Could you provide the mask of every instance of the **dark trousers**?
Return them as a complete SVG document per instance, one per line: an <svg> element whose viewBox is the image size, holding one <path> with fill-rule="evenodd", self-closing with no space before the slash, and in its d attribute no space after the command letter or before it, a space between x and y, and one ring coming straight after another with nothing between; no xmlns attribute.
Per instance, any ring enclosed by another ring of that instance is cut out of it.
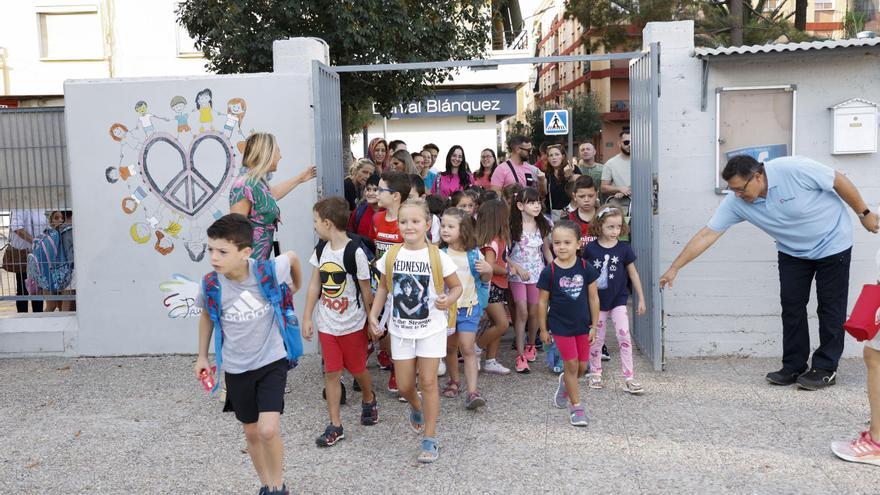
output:
<svg viewBox="0 0 880 495"><path fill-rule="evenodd" d="M24 296L28 295L25 283L27 273L15 273L16 287L16 296ZM18 300L16 303L16 308L18 313L28 313L28 301ZM33 300L30 301L34 313L43 312L43 300Z"/></svg>
<svg viewBox="0 0 880 495"><path fill-rule="evenodd" d="M817 295L820 345L813 354L811 367L835 372L844 347L844 331L842 326L846 317L851 249L823 258L814 260L798 258L779 252L778 261L783 330L783 368L792 372L801 372L807 370L810 350L810 340L806 307L809 300L812 282L815 277Z"/></svg>

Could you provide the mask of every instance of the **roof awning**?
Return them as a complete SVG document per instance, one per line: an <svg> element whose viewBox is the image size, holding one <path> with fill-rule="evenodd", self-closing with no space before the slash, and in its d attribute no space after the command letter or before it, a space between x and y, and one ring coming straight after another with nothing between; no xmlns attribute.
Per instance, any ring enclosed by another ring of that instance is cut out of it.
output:
<svg viewBox="0 0 880 495"><path fill-rule="evenodd" d="M779 44L771 44L713 48L695 48L695 57L708 61L733 60L740 60L744 57L758 55L813 51L821 50L826 51L838 49L880 46L880 38L849 39Z"/></svg>

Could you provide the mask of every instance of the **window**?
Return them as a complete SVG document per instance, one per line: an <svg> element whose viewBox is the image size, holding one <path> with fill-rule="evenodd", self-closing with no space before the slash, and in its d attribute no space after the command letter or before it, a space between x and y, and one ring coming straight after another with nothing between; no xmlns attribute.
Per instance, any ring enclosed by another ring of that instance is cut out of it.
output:
<svg viewBox="0 0 880 495"><path fill-rule="evenodd" d="M185 27L178 23L176 25L176 37L177 55L180 57L200 57L204 55L195 46L195 42ZM177 10L179 9L180 3L175 3L173 18L177 23Z"/></svg>
<svg viewBox="0 0 880 495"><path fill-rule="evenodd" d="M817 1L815 4L815 11L831 11L835 10L835 4L834 0L826 0L824 1Z"/></svg>
<svg viewBox="0 0 880 495"><path fill-rule="evenodd" d="M773 11L777 9L779 3L778 0L766 0L765 4L764 5L764 10L765 12L769 12Z"/></svg>
<svg viewBox="0 0 880 495"><path fill-rule="evenodd" d="M103 26L97 6L80 6L49 6L36 8L38 19L40 38L40 57L45 60L100 60L105 58Z"/></svg>

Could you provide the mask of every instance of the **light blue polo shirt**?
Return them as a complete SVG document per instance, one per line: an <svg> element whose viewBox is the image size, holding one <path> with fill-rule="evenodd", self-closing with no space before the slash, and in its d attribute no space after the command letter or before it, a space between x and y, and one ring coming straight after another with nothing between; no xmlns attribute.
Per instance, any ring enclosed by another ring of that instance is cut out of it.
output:
<svg viewBox="0 0 880 495"><path fill-rule="evenodd" d="M721 232L742 221L748 221L775 239L778 251L798 258L819 259L841 252L851 247L853 242L852 225L845 204L833 189L835 170L808 158L796 156L778 158L764 163L768 187L766 198L757 198L753 204L730 194L724 199L707 225L712 231Z"/></svg>

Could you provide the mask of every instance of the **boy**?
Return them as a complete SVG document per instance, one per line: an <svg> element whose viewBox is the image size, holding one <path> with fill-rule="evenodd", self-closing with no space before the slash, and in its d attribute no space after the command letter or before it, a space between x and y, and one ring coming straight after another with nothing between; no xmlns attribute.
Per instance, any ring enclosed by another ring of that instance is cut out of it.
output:
<svg viewBox="0 0 880 495"><path fill-rule="evenodd" d="M380 259L392 245L403 243L403 238L398 227L397 218L399 207L409 196L412 186L410 176L401 172L384 172L380 178L378 190L378 206L382 209L373 216L373 228L371 238L375 244L375 259ZM396 380L390 355L390 347L389 340L383 337L380 341L380 351L377 357L381 369L392 369L388 384L388 391L394 393L398 392Z"/></svg>
<svg viewBox="0 0 880 495"><path fill-rule="evenodd" d="M283 411L288 364L287 355L279 327L272 306L263 296L255 274L254 260L250 259L252 251L253 228L247 218L239 214L228 214L213 223L207 230L210 261L221 286L220 316L224 338L221 350L227 391L224 412L232 411L243 425L249 454L262 484L260 494L275 495L288 495L283 479L282 467L283 447L280 431L280 415ZM194 369L197 376L204 372L211 373L208 358L208 351L214 326L207 310L205 295L200 291L195 304L202 309L199 325L199 353ZM301 273L298 258L291 250L274 259L277 283L290 282L293 293L298 289Z"/></svg>
<svg viewBox="0 0 880 495"><path fill-rule="evenodd" d="M373 219L376 213L379 209L378 204L378 192L380 177L375 174L368 177L363 193L362 201L358 202L348 219L347 231L360 236L371 250L375 253L375 247L372 240Z"/></svg>
<svg viewBox="0 0 880 495"><path fill-rule="evenodd" d="M316 445L327 448L345 437L340 416L341 385L340 380L343 368L347 369L360 384L362 391L362 403L361 424L368 426L375 425L378 420L377 403L366 366L368 339L366 327L366 308L370 307L373 298L370 287L370 269L366 254L362 249L356 248L355 257L357 275L356 279L346 272L344 257L347 245L352 242L345 231L348 205L344 198L332 197L320 200L313 206L314 226L319 238L325 243L319 258L317 251L311 255L310 262L315 268L308 287L306 305L301 330L303 338L311 342L314 328L317 328L324 361L324 374L326 395L330 422L323 434L316 439ZM319 297L321 301L314 326L312 316ZM358 301L358 291L362 299Z"/></svg>
<svg viewBox="0 0 880 495"><path fill-rule="evenodd" d="M596 213L597 197L598 191L595 183L590 175L581 175L576 179L571 187L571 191L572 203L576 204L576 209L568 214L568 218L577 224L580 228L581 233L580 240L579 249L583 249L585 245L596 239L589 234L589 230L590 223L594 218Z"/></svg>

